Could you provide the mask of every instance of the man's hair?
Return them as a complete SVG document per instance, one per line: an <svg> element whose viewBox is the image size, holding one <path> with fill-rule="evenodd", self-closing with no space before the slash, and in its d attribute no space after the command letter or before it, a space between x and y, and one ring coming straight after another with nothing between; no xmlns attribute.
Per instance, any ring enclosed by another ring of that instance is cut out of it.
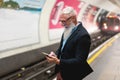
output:
<svg viewBox="0 0 120 80"><path fill-rule="evenodd" d="M77 14L73 7L68 6L66 7L62 10L61 14L68 14L70 16L76 16Z"/></svg>

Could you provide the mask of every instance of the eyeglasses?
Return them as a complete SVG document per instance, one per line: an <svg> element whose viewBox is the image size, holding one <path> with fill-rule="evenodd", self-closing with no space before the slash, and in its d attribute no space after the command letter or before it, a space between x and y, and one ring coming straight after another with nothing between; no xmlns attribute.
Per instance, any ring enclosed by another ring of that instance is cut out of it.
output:
<svg viewBox="0 0 120 80"><path fill-rule="evenodd" d="M70 17L65 20L58 20L62 23L65 23L72 18Z"/></svg>

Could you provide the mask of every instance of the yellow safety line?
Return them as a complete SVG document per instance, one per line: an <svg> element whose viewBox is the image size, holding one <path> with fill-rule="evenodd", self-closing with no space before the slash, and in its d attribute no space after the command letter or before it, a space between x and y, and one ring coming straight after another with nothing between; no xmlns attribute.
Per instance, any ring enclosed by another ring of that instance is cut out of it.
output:
<svg viewBox="0 0 120 80"><path fill-rule="evenodd" d="M115 38L112 39L107 43L98 51L89 59L87 60L88 64L90 64L103 52L107 47L111 46L113 41L115 41Z"/></svg>

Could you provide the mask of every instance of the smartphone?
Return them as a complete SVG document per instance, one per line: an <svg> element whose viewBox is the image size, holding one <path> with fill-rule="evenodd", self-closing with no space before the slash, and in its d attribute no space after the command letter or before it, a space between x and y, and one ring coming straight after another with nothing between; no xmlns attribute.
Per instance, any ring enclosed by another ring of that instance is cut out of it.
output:
<svg viewBox="0 0 120 80"><path fill-rule="evenodd" d="M49 55L49 54L45 52L43 52L41 53L48 57L52 57L50 56Z"/></svg>

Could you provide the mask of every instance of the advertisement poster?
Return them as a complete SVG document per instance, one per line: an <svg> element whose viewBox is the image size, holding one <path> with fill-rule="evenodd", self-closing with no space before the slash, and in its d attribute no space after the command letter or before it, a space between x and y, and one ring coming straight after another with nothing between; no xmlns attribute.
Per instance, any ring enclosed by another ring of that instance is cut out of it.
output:
<svg viewBox="0 0 120 80"><path fill-rule="evenodd" d="M56 2L52 10L50 15L49 26L49 36L50 40L56 39L60 38L62 34L64 29L61 25L59 21L60 11L67 6L70 6L74 8L77 12L78 13L80 12L80 8L79 4L80 6L80 1L78 0L56 0Z"/></svg>
<svg viewBox="0 0 120 80"><path fill-rule="evenodd" d="M97 13L99 9L99 8L96 7L91 5L88 5L83 14L82 21L82 22L84 26L88 31L90 33L92 33L96 31L97 30L98 30L97 24L94 24L94 20Z"/></svg>
<svg viewBox="0 0 120 80"><path fill-rule="evenodd" d="M42 8L43 7L46 0L0 0L0 51L8 50L11 49L20 47L33 44L40 42L39 39L40 39L39 36L39 27L40 15Z"/></svg>

